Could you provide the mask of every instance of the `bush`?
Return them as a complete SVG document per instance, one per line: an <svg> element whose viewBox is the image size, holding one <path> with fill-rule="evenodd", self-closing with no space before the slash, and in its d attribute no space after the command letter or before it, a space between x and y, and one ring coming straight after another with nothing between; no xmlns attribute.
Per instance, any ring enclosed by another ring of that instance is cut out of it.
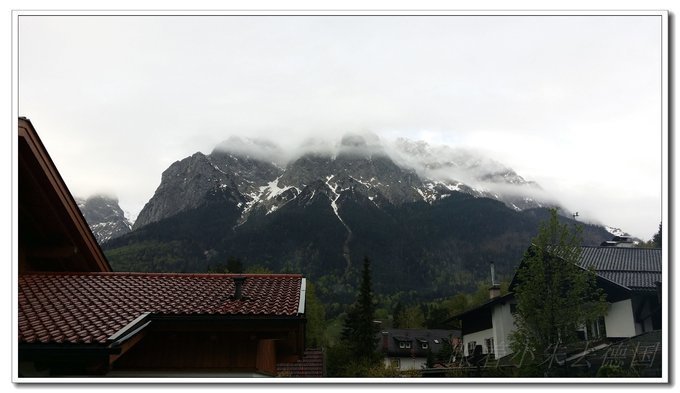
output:
<svg viewBox="0 0 680 393"><path fill-rule="evenodd" d="M610 365L606 365L599 368L596 375L598 377L610 378L631 377L637 377L638 375L635 369L629 368L628 369L618 366Z"/></svg>

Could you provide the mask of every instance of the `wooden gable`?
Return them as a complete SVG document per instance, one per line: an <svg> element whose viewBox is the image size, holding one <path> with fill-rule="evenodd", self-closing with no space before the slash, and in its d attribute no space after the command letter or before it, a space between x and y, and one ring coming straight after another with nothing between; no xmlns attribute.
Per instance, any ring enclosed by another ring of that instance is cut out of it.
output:
<svg viewBox="0 0 680 393"><path fill-rule="evenodd" d="M74 271L105 272L112 271L110 266L76 203L30 121L20 117L18 128L18 234L19 274L41 271Z"/></svg>

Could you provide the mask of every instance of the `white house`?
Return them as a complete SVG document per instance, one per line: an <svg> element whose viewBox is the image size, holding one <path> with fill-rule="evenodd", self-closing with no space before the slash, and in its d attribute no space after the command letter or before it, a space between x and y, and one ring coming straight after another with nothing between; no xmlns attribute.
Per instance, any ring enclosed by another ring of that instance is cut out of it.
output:
<svg viewBox="0 0 680 393"><path fill-rule="evenodd" d="M508 338L514 327L514 322L512 314L515 302L514 295L510 293L503 296L495 296L492 286L491 299L485 303L453 317L462 321L462 343L464 356L494 354L497 359L510 353Z"/></svg>
<svg viewBox="0 0 680 393"><path fill-rule="evenodd" d="M385 367L395 367L400 370L420 370L426 367L428 352L436 355L440 351L443 346L450 346L452 341L460 337L460 331L456 330L428 329L403 329L392 328L388 329L381 329L380 333L379 350L383 354Z"/></svg>
<svg viewBox="0 0 680 393"><path fill-rule="evenodd" d="M660 288L662 280L661 249L617 247L589 247L583 246L578 266L585 268L593 267L597 275L597 285L607 293L608 310L605 317L582 329L579 334L585 340L601 337L612 341L635 336L647 332L661 329L661 309ZM453 318L461 320L464 356L483 355L491 353L498 359L511 353L509 337L515 327L513 314L516 302L512 292L500 297L498 287L492 286L490 292L490 300L483 304L459 314Z"/></svg>

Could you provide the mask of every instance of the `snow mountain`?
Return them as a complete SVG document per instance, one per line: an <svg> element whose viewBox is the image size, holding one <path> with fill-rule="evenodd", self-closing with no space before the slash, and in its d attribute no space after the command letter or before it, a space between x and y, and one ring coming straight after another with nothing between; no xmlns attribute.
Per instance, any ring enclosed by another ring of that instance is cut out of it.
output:
<svg viewBox="0 0 680 393"><path fill-rule="evenodd" d="M132 225L120 207L116 198L100 195L95 195L85 199L75 197L78 206L91 229L98 243L102 244L112 239L128 233L132 230Z"/></svg>
<svg viewBox="0 0 680 393"><path fill-rule="evenodd" d="M511 274L541 223L549 217L549 200L538 199L540 187L504 166L473 153L402 140L395 146L381 143L376 136L348 134L332 145L307 144L292 159L271 143L232 138L220 144L209 154L197 153L173 163L162 173L160 185L139 214L130 233L110 240L103 248L114 270L131 271L204 272L223 264L230 257L240 258L246 270L263 268L275 272L299 272L318 283L319 296L329 301L351 302L363 257L370 257L377 291L388 294L415 291L425 297L446 296L455 291L475 289L478 282L487 280L489 260L494 260L499 277ZM597 245L611 237L602 227L584 225L584 244ZM574 224L567 214L560 219Z"/></svg>
<svg viewBox="0 0 680 393"><path fill-rule="evenodd" d="M349 134L342 138L335 152L307 152L283 166L272 160L282 157L282 153L272 143L232 138L220 144L208 155L198 153L174 163L162 174L161 183L154 195L141 211L134 225L134 229L200 206L207 195L217 195L235 205L241 212L240 225L255 211L271 213L300 196L306 187L319 188L317 182L323 183L326 189L318 195L326 195L336 210L339 196L346 191L363 195L378 207L423 201L430 204L447 197L454 191L498 200L517 211L550 205L550 202L536 200L532 195L541 188L535 183L525 180L511 169L468 152L445 147L432 147L422 141L414 142L399 138L393 148L388 150L360 135Z"/></svg>

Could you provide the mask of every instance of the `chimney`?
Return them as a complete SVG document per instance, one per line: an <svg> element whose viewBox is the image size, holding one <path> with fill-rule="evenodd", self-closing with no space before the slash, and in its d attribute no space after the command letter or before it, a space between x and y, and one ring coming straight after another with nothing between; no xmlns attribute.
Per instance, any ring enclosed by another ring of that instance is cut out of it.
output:
<svg viewBox="0 0 680 393"><path fill-rule="evenodd" d="M500 296L501 292L500 287L501 286L497 284L490 287L489 288L489 299L493 299Z"/></svg>
<svg viewBox="0 0 680 393"><path fill-rule="evenodd" d="M234 295L233 293L232 299L237 300L241 300L245 299L245 298L242 293L243 285L247 277L243 276L237 276L233 278L235 286Z"/></svg>
<svg viewBox="0 0 680 393"><path fill-rule="evenodd" d="M491 278L491 285L489 289L489 299L493 299L500 296L500 285L496 284L495 281L495 266L493 261L490 262Z"/></svg>

